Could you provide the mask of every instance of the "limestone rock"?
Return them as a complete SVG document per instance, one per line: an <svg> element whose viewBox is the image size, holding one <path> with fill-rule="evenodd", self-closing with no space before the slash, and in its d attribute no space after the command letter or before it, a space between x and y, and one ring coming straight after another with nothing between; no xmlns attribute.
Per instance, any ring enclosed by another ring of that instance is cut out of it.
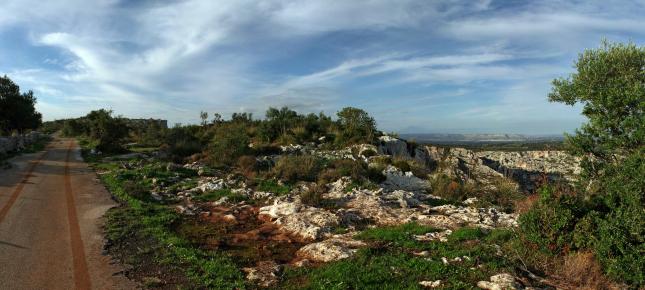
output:
<svg viewBox="0 0 645 290"><path fill-rule="evenodd" d="M428 242L431 241L436 241L447 242L448 240L448 236L453 233L452 232L451 230L444 230L446 231L438 232L433 232L427 233L423 235L414 235L416 236L414 238L418 241Z"/></svg>
<svg viewBox="0 0 645 290"><path fill-rule="evenodd" d="M436 280L434 281L423 281L419 282L420 285L427 288L436 288L440 286L441 284L441 280Z"/></svg>
<svg viewBox="0 0 645 290"><path fill-rule="evenodd" d="M382 173L386 176L386 180L380 185L387 190L395 190L420 191L424 191L430 187L430 183L426 180L417 177L412 174L412 172L403 172L399 169L393 166L389 165Z"/></svg>
<svg viewBox="0 0 645 290"><path fill-rule="evenodd" d="M320 242L309 244L298 250L297 255L300 257L308 259L312 261L321 262L329 262L347 258L355 254L358 248L366 246L364 242L352 239L352 234L346 234L344 235L336 235L330 238Z"/></svg>
<svg viewBox="0 0 645 290"><path fill-rule="evenodd" d="M379 141L378 152L379 154L390 155L396 157L410 158L410 155L408 151L408 147L406 142L402 140L386 135L379 137Z"/></svg>
<svg viewBox="0 0 645 290"><path fill-rule="evenodd" d="M490 277L490 281L479 281L477 284L478 287L482 289L495 290L506 290L525 289L520 283L518 283L513 275L506 273L495 275Z"/></svg>
<svg viewBox="0 0 645 290"><path fill-rule="evenodd" d="M306 240L315 240L321 237L325 233L329 232L331 228L338 225L340 220L336 215L323 209L304 205L298 196L292 199L284 198L276 199L273 205L260 208L259 212L260 216L267 216L274 220L275 224L280 226L285 230L294 234Z"/></svg>

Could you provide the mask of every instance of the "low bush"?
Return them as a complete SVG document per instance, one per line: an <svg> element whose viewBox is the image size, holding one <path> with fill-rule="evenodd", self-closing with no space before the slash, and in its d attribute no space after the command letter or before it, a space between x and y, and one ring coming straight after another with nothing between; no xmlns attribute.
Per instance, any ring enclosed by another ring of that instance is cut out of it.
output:
<svg viewBox="0 0 645 290"><path fill-rule="evenodd" d="M131 196L140 200L146 199L149 195L149 192L147 188L139 183L136 182L131 180L127 180L123 182L123 190L128 194Z"/></svg>
<svg viewBox="0 0 645 290"><path fill-rule="evenodd" d="M309 189L300 194L301 200L304 204L311 206L318 207L320 207L321 203L323 200L322 196L325 191L324 186L312 185Z"/></svg>
<svg viewBox="0 0 645 290"><path fill-rule="evenodd" d="M308 155L295 155L291 156L284 156L280 158L272 169L271 172L273 176L287 182L308 181L312 182L315 181L319 173L322 169L322 164L320 159L316 157Z"/></svg>

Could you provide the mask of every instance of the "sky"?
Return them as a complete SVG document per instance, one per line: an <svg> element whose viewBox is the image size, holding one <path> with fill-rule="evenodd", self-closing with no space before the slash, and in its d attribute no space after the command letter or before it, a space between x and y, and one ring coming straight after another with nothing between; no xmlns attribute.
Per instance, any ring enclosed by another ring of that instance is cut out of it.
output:
<svg viewBox="0 0 645 290"><path fill-rule="evenodd" d="M404 133L494 133L557 134L574 130L585 120L579 107L547 102L552 80L574 72L573 62L584 49L599 47L601 40L645 44L645 1L526 1L454 0L448 1L402 0L220 1L208 0L157 1L97 0L2 0L0 7L0 74L5 74L26 90L33 90L38 99L37 108L46 120L83 116L92 109L107 108L126 117L167 119L171 123L197 123L201 111L229 116L234 112L249 112L261 119L268 107L288 106L302 113L321 112L333 114L345 106L361 107L376 119L379 129Z"/></svg>

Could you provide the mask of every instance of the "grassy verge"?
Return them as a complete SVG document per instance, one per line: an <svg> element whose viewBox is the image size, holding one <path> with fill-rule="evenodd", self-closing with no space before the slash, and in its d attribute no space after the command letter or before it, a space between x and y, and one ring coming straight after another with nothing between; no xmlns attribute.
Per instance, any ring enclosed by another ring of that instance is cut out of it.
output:
<svg viewBox="0 0 645 290"><path fill-rule="evenodd" d="M121 206L111 210L106 214L107 220L105 227L107 237L110 242L108 249L114 256L133 267L132 276L147 286L165 288L214 289L241 289L246 288L244 277L234 262L227 256L219 252L202 250L194 247L187 241L179 237L174 230L184 219L168 206L156 203L140 195L134 195L127 191L128 183L138 179L138 175L150 176L155 175L167 177L167 173L154 166L146 166L138 170L118 169L115 163L104 163L95 158L92 163L96 169L111 169L99 176L113 196L120 202ZM143 183L140 186L147 190L147 184Z"/></svg>

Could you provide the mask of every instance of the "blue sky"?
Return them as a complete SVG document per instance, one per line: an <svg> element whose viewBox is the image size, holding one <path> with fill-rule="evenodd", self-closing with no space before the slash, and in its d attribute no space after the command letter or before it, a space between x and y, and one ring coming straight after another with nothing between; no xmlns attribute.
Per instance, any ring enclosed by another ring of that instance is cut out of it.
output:
<svg viewBox="0 0 645 290"><path fill-rule="evenodd" d="M579 109L546 101L551 79L571 73L573 61L583 49L598 47L602 38L614 41L632 41L641 46L645 41L645 1L428 1L424 0L322 1L224 1L202 0L169 1L81 0L3 0L0 6L0 74L6 74L25 89L33 89L38 98L38 108L47 120L85 115L91 109L110 108L123 116L164 118L173 123L197 122L199 111L218 112L225 116L242 111L262 117L267 107L287 105L301 112L326 112L332 114L344 106L356 106L369 111L383 130L404 132L556 134L576 128L584 120Z"/></svg>

